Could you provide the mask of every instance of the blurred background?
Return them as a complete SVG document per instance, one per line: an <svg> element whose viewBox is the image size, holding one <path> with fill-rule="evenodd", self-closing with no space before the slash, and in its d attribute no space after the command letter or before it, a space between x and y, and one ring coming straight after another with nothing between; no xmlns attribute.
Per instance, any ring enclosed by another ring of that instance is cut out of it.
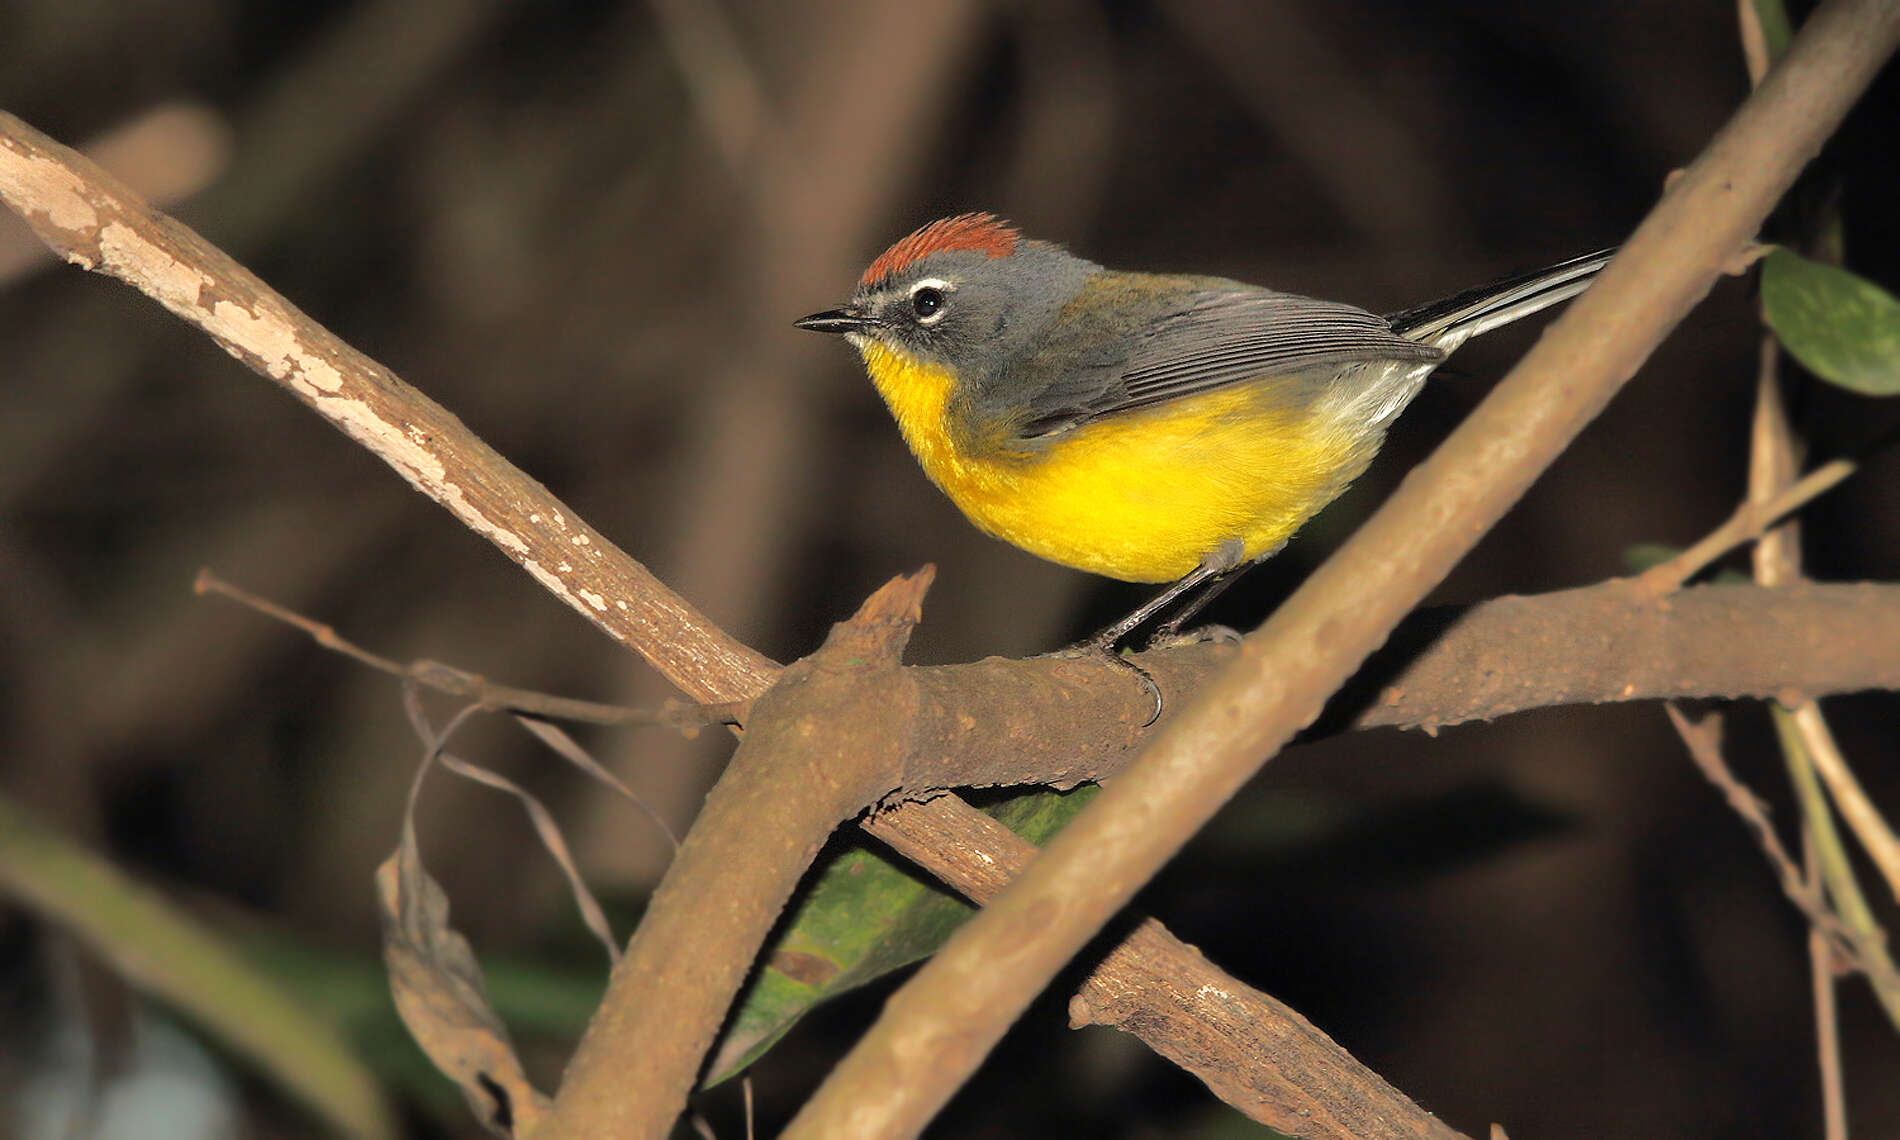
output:
<svg viewBox="0 0 1900 1140"><path fill-rule="evenodd" d="M878 583L930 561L940 570L911 659L940 663L1055 649L1136 603L1143 592L1048 565L975 533L920 475L850 352L789 322L843 300L872 255L931 217L985 208L1113 267L1214 273L1389 311L1622 239L1747 92L1732 5L1418 0L839 3L11 0L0 9L0 106L108 163L334 330L435 398L730 631L781 661L806 653ZM511 684L639 705L668 696L666 686L367 454L152 303L117 284L56 265L6 216L0 243L0 790L242 943L331 1010L390 1083L415 1136L481 1134L395 1026L380 979L370 871L393 847L417 751L395 684L190 585L203 565L398 659L433 657ZM1235 975L1291 1003L1392 1083L1467 1133L1502 1121L1514 1136L1802 1136L1820 1132L1805 932L1741 826L1691 768L1658 707L1563 709L1425 735L1375 732L1298 747L1273 764L1141 901ZM1441 603L1580 585L1619 573L1632 543L1691 543L1742 496L1758 329L1748 283L1723 282L1615 403L1435 595ZM515 804L443 778L423 798L421 845L479 953L534 992L516 1032L548 1088L605 971ZM1066 1030L1061 996L1041 1002L936 1127L944 1137L1259 1135L1128 1037ZM0 1105L73 1071L72 1028L86 1025L98 1056L164 1021L29 911L0 902ZM1537 333L1516 327L1467 347L1415 405L1368 476L1212 615L1252 626L1452 427ZM669 850L653 828L504 724L474 722L456 745L545 795L626 933ZM1834 145L1804 201L1841 203L1850 265L1898 287L1891 73ZM1900 565L1900 464L1884 453L1806 516L1813 575L1894 578ZM632 731L580 735L683 831L727 747ZM761 1135L773 1134L878 1008L883 988L822 1011L755 1069ZM1861 981L1841 985L1849 1107L1859 1136L1900 1136L1900 1048ZM184 1039L211 1122L165 1134L306 1136L319 1127L231 1059ZM1881 804L1900 805L1892 698L1830 701L1845 748ZM1819 391L1799 405L1819 457L1856 450L1896 425L1893 407ZM1731 760L1790 819L1766 716L1731 710ZM734 1089L699 1103L721 1137L744 1136ZM37 1136L24 1112L0 1116L0 1131Z"/></svg>

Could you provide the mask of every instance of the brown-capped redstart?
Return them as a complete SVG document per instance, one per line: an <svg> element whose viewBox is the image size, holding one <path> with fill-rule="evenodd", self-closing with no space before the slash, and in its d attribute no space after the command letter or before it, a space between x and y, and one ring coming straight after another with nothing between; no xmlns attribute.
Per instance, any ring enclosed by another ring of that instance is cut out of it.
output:
<svg viewBox="0 0 1900 1140"><path fill-rule="evenodd" d="M1448 354L1468 339L1575 296L1609 260L1610 250L1594 253L1391 315L1215 277L1115 271L1019 233L995 216L975 212L932 222L894 244L866 268L848 305L800 319L797 327L842 335L856 348L922 469L980 529L1051 561L1120 580L1173 583L1156 598L1092 640L1105 649L1189 590L1208 585L1162 628L1170 634L1235 570L1268 557L1368 466L1391 424Z"/></svg>

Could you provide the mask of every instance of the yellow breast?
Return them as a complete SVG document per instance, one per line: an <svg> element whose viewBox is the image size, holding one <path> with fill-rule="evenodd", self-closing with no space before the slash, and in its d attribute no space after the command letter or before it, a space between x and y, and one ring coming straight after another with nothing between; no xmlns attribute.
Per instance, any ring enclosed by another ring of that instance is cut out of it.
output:
<svg viewBox="0 0 1900 1140"><path fill-rule="evenodd" d="M1051 561L1126 581L1161 582L1180 578L1225 541L1238 537L1249 560L1271 553L1362 469L1371 451L1310 408L1285 406L1284 388L1270 383L1243 384L1094 420L1062 436L1031 446L1004 439L988 439L950 417L954 376L868 339L860 346L868 371L925 472L980 529Z"/></svg>

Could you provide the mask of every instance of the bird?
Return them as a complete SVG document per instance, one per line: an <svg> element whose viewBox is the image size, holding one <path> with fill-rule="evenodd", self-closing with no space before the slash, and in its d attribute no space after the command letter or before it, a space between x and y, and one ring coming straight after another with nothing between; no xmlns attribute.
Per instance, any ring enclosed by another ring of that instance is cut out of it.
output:
<svg viewBox="0 0 1900 1140"><path fill-rule="evenodd" d="M1450 353L1469 339L1580 294L1615 251L1604 249L1390 315L1218 277L1113 270L1037 239L991 213L974 211L929 222L890 246L865 268L848 303L794 321L798 328L843 336L856 351L920 467L978 529L1059 565L1134 583L1169 583L1157 596L1085 642L1106 651L1178 599L1182 603L1150 642L1170 637L1239 571L1276 554L1299 528L1367 469L1392 424Z"/></svg>

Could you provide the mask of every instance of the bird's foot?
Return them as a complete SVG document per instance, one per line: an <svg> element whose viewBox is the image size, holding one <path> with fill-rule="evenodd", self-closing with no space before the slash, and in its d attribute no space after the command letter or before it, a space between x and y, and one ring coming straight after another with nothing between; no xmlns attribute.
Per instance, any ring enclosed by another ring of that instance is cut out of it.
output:
<svg viewBox="0 0 1900 1140"><path fill-rule="evenodd" d="M1160 717L1165 703L1160 687L1151 673L1118 649L1119 632L1110 629L1045 656L1069 659L1093 658L1102 661L1112 669L1132 674L1153 701L1152 713L1139 727L1146 728L1154 724Z"/></svg>

